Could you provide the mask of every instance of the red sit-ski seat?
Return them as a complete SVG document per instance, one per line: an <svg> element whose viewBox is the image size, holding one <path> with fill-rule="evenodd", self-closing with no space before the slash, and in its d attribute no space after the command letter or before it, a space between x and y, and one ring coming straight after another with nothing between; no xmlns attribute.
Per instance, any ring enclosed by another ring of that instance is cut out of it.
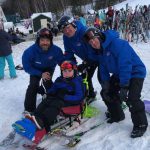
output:
<svg viewBox="0 0 150 150"><path fill-rule="evenodd" d="M65 115L78 115L82 113L83 109L84 102L83 104L83 102L79 105L72 106L64 107L62 109L62 113Z"/></svg>
<svg viewBox="0 0 150 150"><path fill-rule="evenodd" d="M81 115L81 119L83 117L83 113L84 107L83 109L84 103L83 101L81 104L73 106L63 107L61 110L60 116L61 115L67 117L69 117L70 123L69 123L71 127L72 125L72 120L71 122L72 119L70 118L75 117L73 120L77 121L80 125L81 122L79 118L80 113Z"/></svg>

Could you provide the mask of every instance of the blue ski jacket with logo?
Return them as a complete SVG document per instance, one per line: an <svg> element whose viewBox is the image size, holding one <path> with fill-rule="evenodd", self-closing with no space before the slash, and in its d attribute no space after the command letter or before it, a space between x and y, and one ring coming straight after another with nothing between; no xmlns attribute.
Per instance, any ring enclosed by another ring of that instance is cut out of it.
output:
<svg viewBox="0 0 150 150"><path fill-rule="evenodd" d="M52 71L53 72L57 64L61 64L61 63L63 60L63 54L61 49L57 46L53 44L48 50L49 51L43 51L41 47L36 43L34 44L26 50L24 52L22 58L22 62L24 70L31 75L41 76L43 72L50 71Z"/></svg>
<svg viewBox="0 0 150 150"><path fill-rule="evenodd" d="M111 30L107 30L109 31L104 32L105 36L105 40L102 44L102 46L103 52L99 55L99 62L100 68L99 66L101 78L102 81L108 81L110 78L110 73L111 73L120 79L120 86L124 86L129 84L129 80L132 78L145 78L146 74L146 70L145 66L139 57L127 41L120 39L119 40L119 36L118 32Z"/></svg>
<svg viewBox="0 0 150 150"><path fill-rule="evenodd" d="M80 21L75 21L76 29L75 35L72 37L68 37L65 35L63 35L64 46L65 50L65 59L69 60L73 60L71 59L74 58L74 54L78 56L78 57L82 59L81 60L89 62L93 62L92 63L96 61L94 57L94 59L90 59L89 54L92 54L93 52L92 48L88 45L89 44L84 43L83 38L83 36L87 28L87 27L83 25Z"/></svg>

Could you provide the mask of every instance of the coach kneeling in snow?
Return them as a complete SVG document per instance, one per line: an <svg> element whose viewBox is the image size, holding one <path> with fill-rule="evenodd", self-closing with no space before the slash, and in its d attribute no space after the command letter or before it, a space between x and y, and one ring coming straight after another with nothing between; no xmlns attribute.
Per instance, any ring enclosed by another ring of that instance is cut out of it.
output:
<svg viewBox="0 0 150 150"><path fill-rule="evenodd" d="M95 28L88 28L84 35L84 40L92 46L96 56L98 56L99 61L101 78L102 82L101 83L102 89L101 94L104 101L107 106L110 113L110 118L107 122L109 123L118 122L124 119L125 117L124 113L121 107L121 101L125 101L130 110L133 124L133 129L131 133L131 137L134 138L143 136L147 128L148 124L146 116L145 111L144 103L140 99L142 87L143 87L143 82L146 75L146 70L145 66L139 57L132 48L127 41L120 39L118 33L114 31L109 30L104 33ZM112 76L109 76L111 72Z"/></svg>
<svg viewBox="0 0 150 150"><path fill-rule="evenodd" d="M45 89L51 85L52 81L52 76L54 71L57 64L60 64L63 58L63 54L61 49L55 45L53 43L53 36L51 31L46 28L42 28L39 32L38 31L36 43L34 44L26 50L25 51L22 57L22 61L24 70L29 74L30 74L30 82L26 93L24 105L25 109L25 111L33 112L36 108L36 99L37 93L44 94L44 90L41 88L39 88L39 83L41 79L42 79Z"/></svg>

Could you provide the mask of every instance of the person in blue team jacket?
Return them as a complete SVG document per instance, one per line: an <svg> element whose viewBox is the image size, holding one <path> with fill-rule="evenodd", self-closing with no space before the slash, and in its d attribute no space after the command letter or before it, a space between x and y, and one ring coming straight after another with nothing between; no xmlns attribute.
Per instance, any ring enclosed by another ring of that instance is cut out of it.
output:
<svg viewBox="0 0 150 150"><path fill-rule="evenodd" d="M24 70L30 75L30 80L29 85L26 92L25 101L24 103L25 111L33 112L36 108L36 99L37 93L43 94L48 91L46 91L47 87L51 86L53 73L54 72L56 65L61 63L63 59L63 54L61 49L57 46L53 44L53 37L52 33L49 29L45 28L42 28L37 34L37 39L35 43L36 44L34 44L24 51L22 58L22 62ZM43 86L39 87L39 85L41 78L42 80L42 85L44 85L44 89Z"/></svg>
<svg viewBox="0 0 150 150"><path fill-rule="evenodd" d="M83 100L84 100L85 96L85 87L82 80L82 77L78 76L77 71L77 67L74 62L69 61L65 60L67 61L63 61L60 67L61 71L61 76L57 78L50 88L48 90L47 94L47 98L42 101L38 106L36 110L31 114L26 114L24 119L16 121L14 125L16 132L30 139L34 136L36 131L39 130L46 130L46 132L49 132L50 128L50 126L55 123L53 122L56 120L56 116L59 115L60 111L62 107L69 106L80 105ZM25 131L26 132L22 132L15 126L19 126L18 125L22 127ZM29 136L34 135L31 137Z"/></svg>
<svg viewBox="0 0 150 150"><path fill-rule="evenodd" d="M105 31L107 32L102 32L95 28L88 28L84 35L84 41L88 43L93 49L95 55L99 57L100 72L101 78L101 87L102 85L101 95L104 101L107 106L110 113L110 118L107 122L109 123L118 122L125 118L124 113L121 107L121 101L125 101L128 107L131 114L131 118L133 123L133 129L131 133L131 137L134 138L142 136L145 132L147 128L148 124L145 112L145 108L143 103L140 98L143 85L144 79L146 75L146 70L145 66L139 57L127 41L123 40L119 38L119 34L115 31L111 30Z"/></svg>
<svg viewBox="0 0 150 150"><path fill-rule="evenodd" d="M6 63L5 62L6 60L9 66L10 77L12 78L16 78L17 77L14 63L13 59L11 46L9 42L10 41L12 40L8 33L6 32L2 29L0 29L0 80L3 79L4 79L4 71Z"/></svg>
<svg viewBox="0 0 150 150"><path fill-rule="evenodd" d="M82 24L80 21L76 21L72 18L69 16L62 16L58 22L58 27L63 33L63 39L65 51L65 59L72 60L74 60L74 55L78 56L84 62L78 66L78 70L79 72L83 72L83 70L86 70L88 73L88 79L87 79L89 86L89 93L88 98L95 98L96 95L94 91L92 80L92 78L96 69L98 65L98 64L95 59L91 59L88 57L88 53L93 53L90 46L84 43L82 39L83 37L84 32L86 31L87 27L83 25Z"/></svg>

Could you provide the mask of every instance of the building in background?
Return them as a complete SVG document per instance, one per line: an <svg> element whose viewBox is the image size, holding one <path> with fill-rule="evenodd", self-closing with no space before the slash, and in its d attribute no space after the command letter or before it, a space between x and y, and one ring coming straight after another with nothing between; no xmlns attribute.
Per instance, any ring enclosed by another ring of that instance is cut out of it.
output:
<svg viewBox="0 0 150 150"><path fill-rule="evenodd" d="M31 16L32 22L33 31L34 33L38 31L40 29L46 27L48 27L48 23L49 23L54 20L52 18L52 13L51 12L47 12L45 13L35 13Z"/></svg>

